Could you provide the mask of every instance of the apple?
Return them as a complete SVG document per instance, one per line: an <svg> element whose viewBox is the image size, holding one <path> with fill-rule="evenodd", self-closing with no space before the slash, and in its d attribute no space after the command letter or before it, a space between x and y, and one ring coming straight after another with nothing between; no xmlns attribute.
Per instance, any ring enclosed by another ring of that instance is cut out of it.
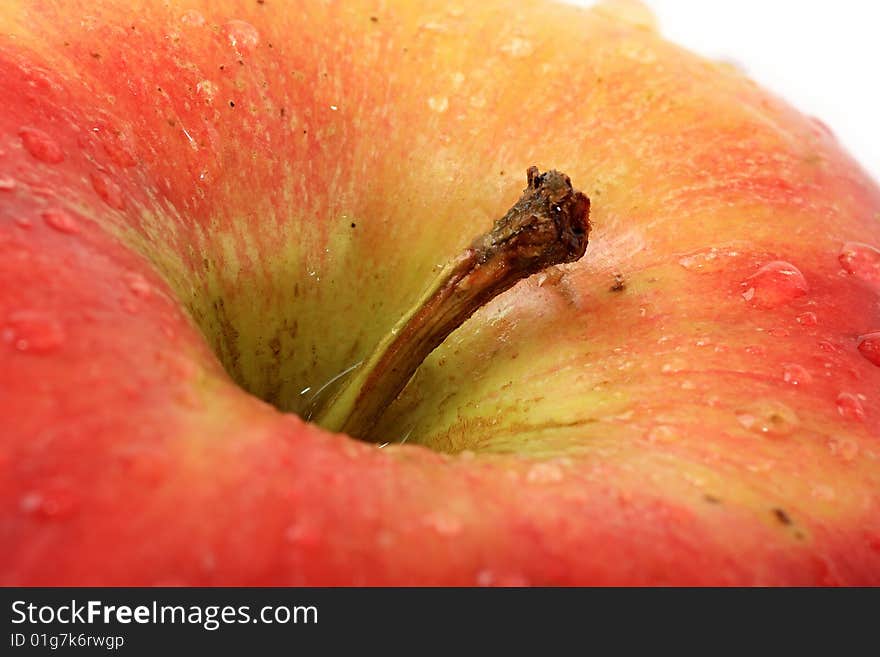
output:
<svg viewBox="0 0 880 657"><path fill-rule="evenodd" d="M6 0L0 14L0 585L246 585L880 584L880 191L820 121L802 115L729 66L699 58L661 39L648 13L629 2L607 2L590 9L546 2L191 0ZM520 263L521 248L472 259L526 202L552 211L554 194L565 196L572 250Z"/></svg>

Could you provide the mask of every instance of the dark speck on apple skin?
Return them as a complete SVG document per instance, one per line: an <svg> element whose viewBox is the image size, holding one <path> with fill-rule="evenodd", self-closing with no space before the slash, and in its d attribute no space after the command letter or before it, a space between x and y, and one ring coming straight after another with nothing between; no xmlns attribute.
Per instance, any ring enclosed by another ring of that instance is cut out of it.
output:
<svg viewBox="0 0 880 657"><path fill-rule="evenodd" d="M791 525L792 521L790 517L787 512L780 508L773 509L773 513L776 518L781 524L786 525Z"/></svg>

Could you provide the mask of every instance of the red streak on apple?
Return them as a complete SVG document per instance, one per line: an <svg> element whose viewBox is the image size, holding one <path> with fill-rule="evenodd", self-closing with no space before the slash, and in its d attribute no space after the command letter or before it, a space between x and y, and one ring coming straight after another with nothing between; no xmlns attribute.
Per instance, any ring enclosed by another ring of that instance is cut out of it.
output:
<svg viewBox="0 0 880 657"><path fill-rule="evenodd" d="M312 3L68 0L6 0L0 14L0 584L880 584L880 369L877 356L880 298L875 274L880 233L880 190L827 132L735 71L686 53L610 3L591 11L536 0L517 4L487 0L452 14L442 0ZM523 281L480 310L433 353L382 416L374 433L408 444L379 449L301 420L323 384L365 358L409 308L435 273L515 201L530 164L563 170L593 201L590 253L585 259Z"/></svg>

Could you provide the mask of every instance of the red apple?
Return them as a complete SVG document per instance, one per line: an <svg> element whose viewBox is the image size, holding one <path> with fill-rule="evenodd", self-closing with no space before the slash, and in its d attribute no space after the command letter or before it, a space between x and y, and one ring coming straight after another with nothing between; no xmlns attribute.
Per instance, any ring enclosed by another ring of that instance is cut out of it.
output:
<svg viewBox="0 0 880 657"><path fill-rule="evenodd" d="M698 58L662 40L646 16L627 4L584 9L537 0L524 2L199 0L5 0L0 15L0 584L880 584L880 191L820 122L801 115L730 67ZM563 171L592 200L590 247L580 261L548 268L488 302L437 348L364 436L385 448L326 430L339 400L423 304L426 286L516 201L530 165Z"/></svg>

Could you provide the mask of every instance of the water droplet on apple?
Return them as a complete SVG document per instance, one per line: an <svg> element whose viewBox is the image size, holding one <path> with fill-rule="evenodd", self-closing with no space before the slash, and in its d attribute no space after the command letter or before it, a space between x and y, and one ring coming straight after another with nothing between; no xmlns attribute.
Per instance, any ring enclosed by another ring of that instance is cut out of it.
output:
<svg viewBox="0 0 880 657"><path fill-rule="evenodd" d="M376 536L376 544L380 550L388 550L393 546L396 540L394 533L386 530L380 530Z"/></svg>
<svg viewBox="0 0 880 657"><path fill-rule="evenodd" d="M428 98L427 102L430 109L435 112L439 113L443 113L447 110L449 106L449 102L447 97L444 96L436 97L433 96Z"/></svg>
<svg viewBox="0 0 880 657"><path fill-rule="evenodd" d="M8 192L14 190L16 186L16 181L12 177L3 175L4 176L0 176L0 192Z"/></svg>
<svg viewBox="0 0 880 657"><path fill-rule="evenodd" d="M488 587L492 586L495 581L495 575L491 570L485 569L478 572L476 579L477 586L484 587Z"/></svg>
<svg viewBox="0 0 880 657"><path fill-rule="evenodd" d="M462 524L460 520L446 511L435 511L424 518L424 524L443 536L454 536L458 534L462 531Z"/></svg>
<svg viewBox="0 0 880 657"><path fill-rule="evenodd" d="M546 286L556 286L561 282L564 276L564 272L558 267L551 267L539 273L535 278L535 282L539 288Z"/></svg>
<svg viewBox="0 0 880 657"><path fill-rule="evenodd" d="M859 444L855 440L847 438L833 438L828 441L828 446L833 456L838 456L845 461L852 461L857 457L860 450Z"/></svg>
<svg viewBox="0 0 880 657"><path fill-rule="evenodd" d="M121 131L113 128L103 123L95 126L90 130L98 136L104 151L109 157L113 163L123 168L129 168L137 164L137 159L134 154L134 148L129 137Z"/></svg>
<svg viewBox="0 0 880 657"><path fill-rule="evenodd" d="M558 464L551 462L541 462L535 464L530 467L526 475L526 479L529 483L542 484L555 483L561 481L564 476L563 470Z"/></svg>
<svg viewBox="0 0 880 657"><path fill-rule="evenodd" d="M833 342L826 340L822 340L818 342L817 347L824 352L836 354L841 352L841 348Z"/></svg>
<svg viewBox="0 0 880 657"><path fill-rule="evenodd" d="M813 379L809 372L801 365L793 363L788 363L783 366L783 377L784 381L792 385L799 386L807 385L811 383Z"/></svg>
<svg viewBox="0 0 880 657"><path fill-rule="evenodd" d="M514 58L524 58L530 56L534 51L534 46L532 42L525 38L517 36L509 40L500 47L500 51Z"/></svg>
<svg viewBox="0 0 880 657"><path fill-rule="evenodd" d="M237 50L242 53L250 53L256 48L260 41L260 35L257 29L249 23L239 20L230 20L225 26L226 35L231 45Z"/></svg>
<svg viewBox="0 0 880 657"><path fill-rule="evenodd" d="M477 94L470 97L469 102L469 106L479 109L484 108L489 103L485 96L480 94Z"/></svg>
<svg viewBox="0 0 880 657"><path fill-rule="evenodd" d="M42 496L37 492L28 492L21 497L19 501L19 509L23 512L28 514L33 513L40 508L42 501Z"/></svg>
<svg viewBox="0 0 880 657"><path fill-rule="evenodd" d="M718 271L726 267L728 260L738 257L740 253L733 249L720 249L716 247L700 250L683 256L678 261L681 266L687 270L699 273L708 273Z"/></svg>
<svg viewBox="0 0 880 657"><path fill-rule="evenodd" d="M858 338L857 347L861 355L874 365L880 367L880 331L863 335Z"/></svg>
<svg viewBox="0 0 880 657"><path fill-rule="evenodd" d="M8 344L18 351L39 354L48 353L60 347L66 341L66 334L62 325L52 317L43 312L28 310L21 310L9 315L0 336Z"/></svg>
<svg viewBox="0 0 880 657"><path fill-rule="evenodd" d="M841 392L836 399L836 404L838 412L842 417L852 420L861 421L865 419L865 411L859 395L847 392Z"/></svg>
<svg viewBox="0 0 880 657"><path fill-rule="evenodd" d="M26 150L35 158L46 163L55 164L62 162L65 158L64 153L58 143L46 133L39 129L28 127L24 127L19 130L19 135Z"/></svg>
<svg viewBox="0 0 880 657"><path fill-rule="evenodd" d="M52 486L44 490L34 490L26 492L19 500L19 508L23 513L45 519L59 519L70 515L75 512L78 505L78 500L74 492L68 486Z"/></svg>
<svg viewBox="0 0 880 657"><path fill-rule="evenodd" d="M204 572L209 574L215 571L217 566L217 562L216 557L213 552L208 551L201 555L200 564Z"/></svg>
<svg viewBox="0 0 880 657"><path fill-rule="evenodd" d="M24 217L17 217L13 220L17 226L23 229L29 229L32 227L33 223L30 218Z"/></svg>
<svg viewBox="0 0 880 657"><path fill-rule="evenodd" d="M746 467L750 472L761 473L769 472L775 468L776 462L771 459L762 459L755 462L747 464Z"/></svg>
<svg viewBox="0 0 880 657"><path fill-rule="evenodd" d="M782 437L791 434L800 424L797 414L788 406L780 402L767 400L758 402L746 408L736 412L736 417L741 426L754 433L776 437Z"/></svg>
<svg viewBox="0 0 880 657"><path fill-rule="evenodd" d="M763 308L773 308L786 304L807 293L809 288L803 275L797 267L787 261L773 261L763 266L755 273L750 276L741 284L744 289L742 296L746 301Z"/></svg>
<svg viewBox="0 0 880 657"><path fill-rule="evenodd" d="M811 491L811 495L817 499L826 502L832 502L836 497L836 492L833 487L826 485L819 484L814 486Z"/></svg>
<svg viewBox="0 0 880 657"><path fill-rule="evenodd" d="M90 173L91 185L100 198L111 207L118 210L123 210L125 207L125 202L121 190L108 174L100 171Z"/></svg>
<svg viewBox="0 0 880 657"><path fill-rule="evenodd" d="M119 461L127 476L136 480L139 486L153 486L159 483L167 476L169 469L168 459L164 454L153 449L146 449L135 447L128 447L118 454ZM132 393L140 393L140 387L133 387Z"/></svg>
<svg viewBox="0 0 880 657"><path fill-rule="evenodd" d="M667 444L677 441L679 438L678 432L672 427L667 425L659 425L654 427L647 433L646 438L651 444Z"/></svg>
<svg viewBox="0 0 880 657"><path fill-rule="evenodd" d="M688 270L699 270L698 265L700 261L696 255L688 255L690 256L685 256L679 259L679 264L684 268Z"/></svg>
<svg viewBox="0 0 880 657"><path fill-rule="evenodd" d="M129 314L136 314L139 310L138 306L134 302L129 299L123 299L120 303L121 307Z"/></svg>
<svg viewBox="0 0 880 657"><path fill-rule="evenodd" d="M290 543L305 547L315 547L321 543L321 533L312 523L305 521L298 521L288 527L284 533L284 539Z"/></svg>
<svg viewBox="0 0 880 657"><path fill-rule="evenodd" d="M688 362L681 358L675 358L661 365L661 372L665 374L674 374L686 370L688 366Z"/></svg>
<svg viewBox="0 0 880 657"><path fill-rule="evenodd" d="M818 319L816 313L811 311L807 311L797 315L796 320L798 323L804 326L816 326L818 323Z"/></svg>
<svg viewBox="0 0 880 657"><path fill-rule="evenodd" d="M419 29L429 32L438 33L444 33L450 30L449 29L448 25L442 22L429 20L420 24Z"/></svg>
<svg viewBox="0 0 880 657"><path fill-rule="evenodd" d="M180 18L181 23L195 27L203 26L206 22L204 16L199 12L195 10L187 10Z"/></svg>
<svg viewBox="0 0 880 657"><path fill-rule="evenodd" d="M649 64L655 62L657 58L656 53L650 48L645 46L641 40L625 40L620 42L618 49L619 55L627 59L643 64Z"/></svg>
<svg viewBox="0 0 880 657"><path fill-rule="evenodd" d="M867 244L855 242L848 242L842 248L839 255L839 261L843 269L848 273L860 279L875 285L880 285L880 250Z"/></svg>
<svg viewBox="0 0 880 657"><path fill-rule="evenodd" d="M51 208L42 212L42 217L48 226L59 232L69 234L76 234L80 232L80 226L76 219L63 210L56 208Z"/></svg>
<svg viewBox="0 0 880 657"><path fill-rule="evenodd" d="M135 272L127 272L123 277L125 283L129 289L134 295L144 299L149 298L152 294L152 287L148 281L140 274Z"/></svg>
<svg viewBox="0 0 880 657"><path fill-rule="evenodd" d="M488 569L483 569L477 573L476 580L477 586L484 587L528 587L530 584L529 579L523 575L515 574L498 574Z"/></svg>

